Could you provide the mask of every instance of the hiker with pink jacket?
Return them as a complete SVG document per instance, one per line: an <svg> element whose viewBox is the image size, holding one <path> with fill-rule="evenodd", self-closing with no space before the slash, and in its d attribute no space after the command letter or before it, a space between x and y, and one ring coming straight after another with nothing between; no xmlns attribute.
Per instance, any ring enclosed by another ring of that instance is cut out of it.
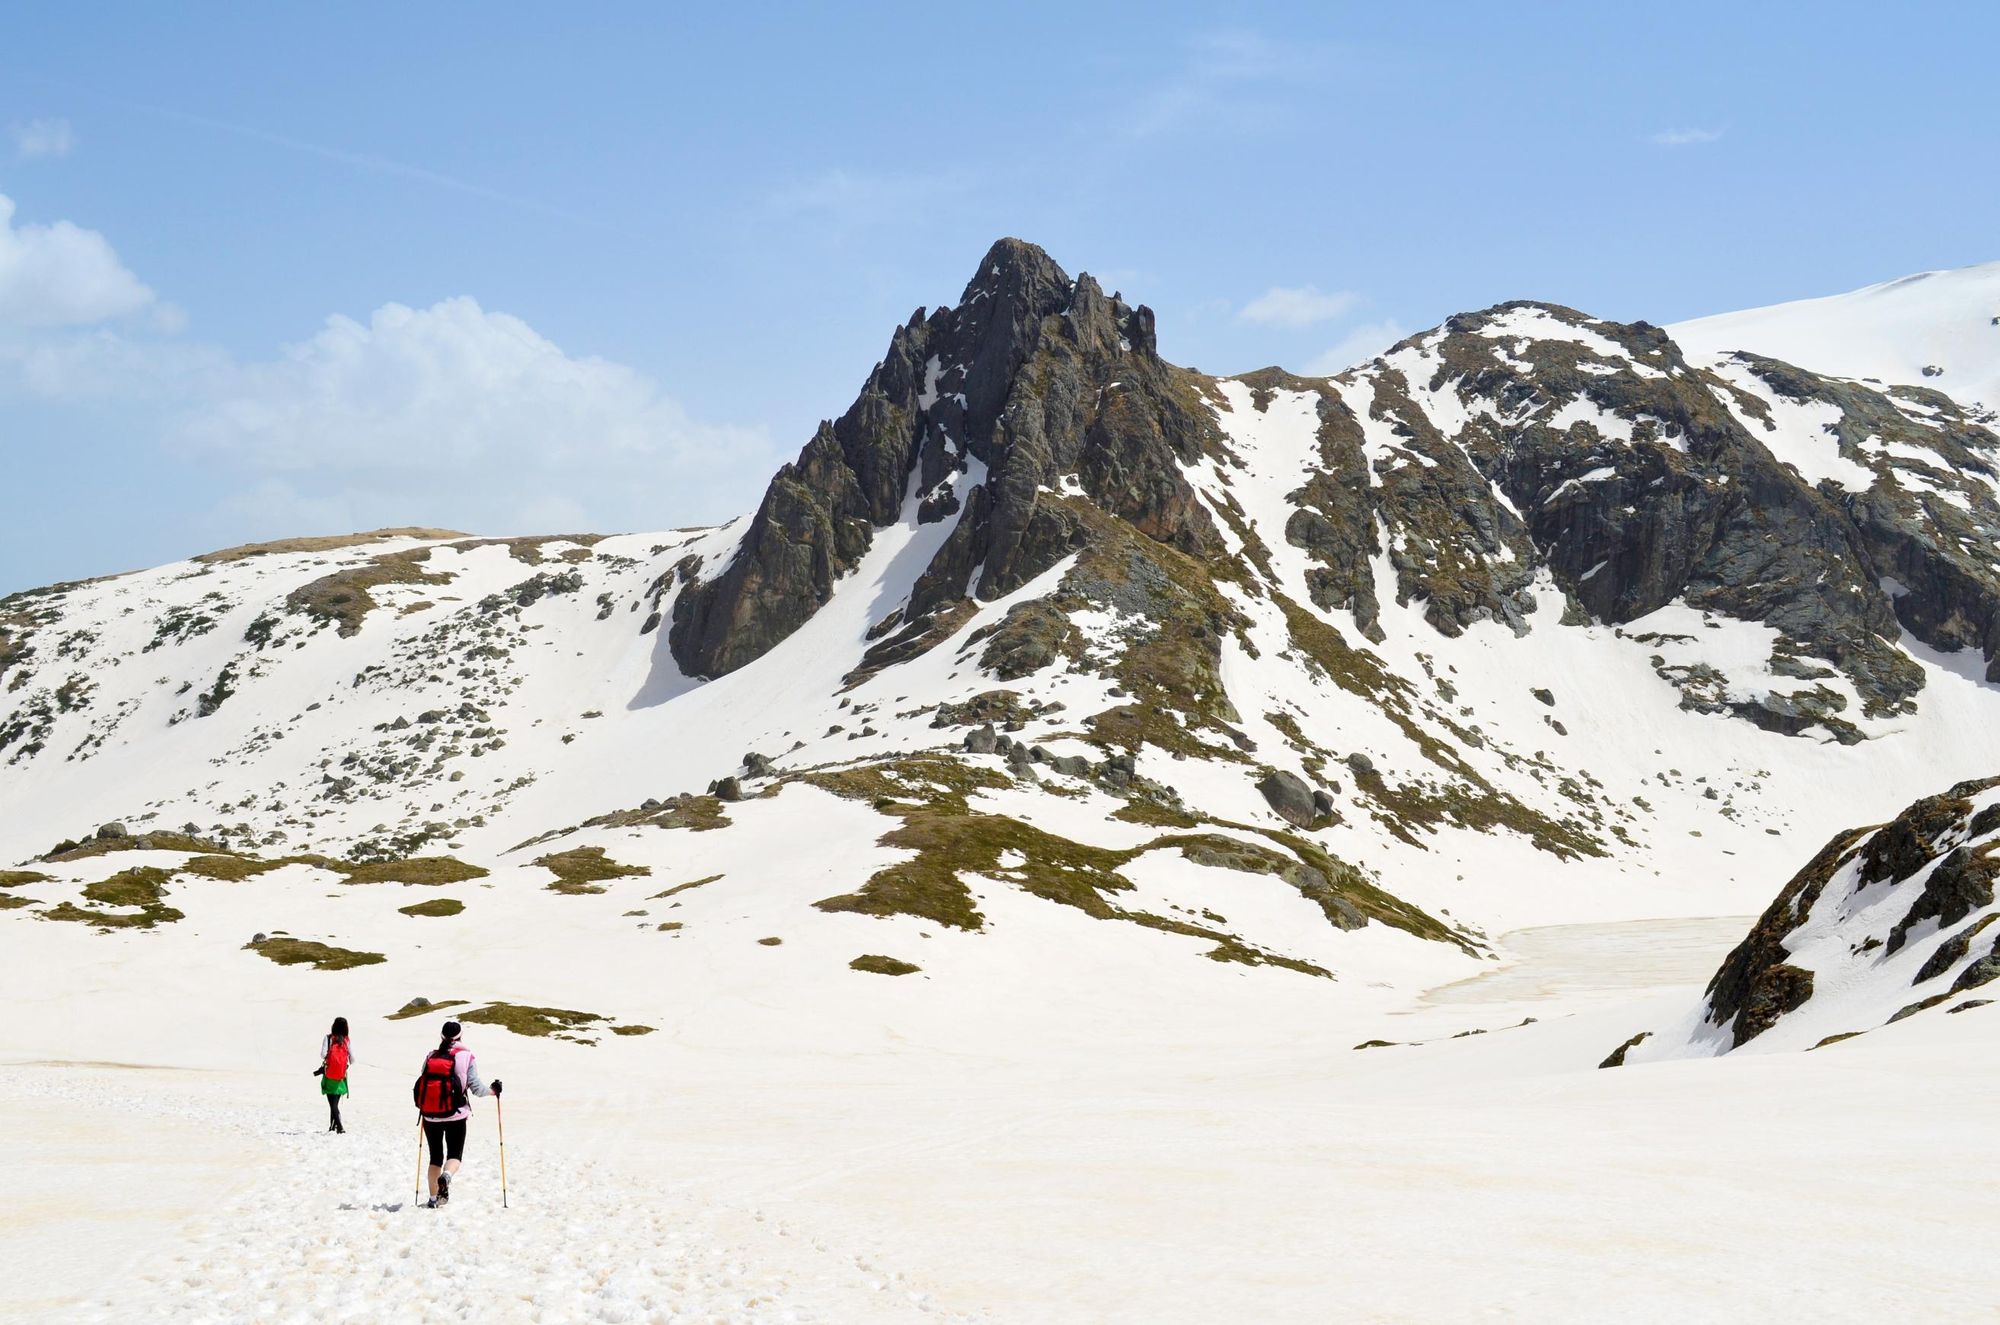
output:
<svg viewBox="0 0 2000 1325"><path fill-rule="evenodd" d="M460 1042L461 1023L449 1019L442 1027L440 1044L428 1054L413 1091L429 1153L429 1208L441 1208L449 1202L451 1180L461 1166L473 1096L500 1096L503 1083L496 1079L489 1086L482 1077L473 1052Z"/></svg>

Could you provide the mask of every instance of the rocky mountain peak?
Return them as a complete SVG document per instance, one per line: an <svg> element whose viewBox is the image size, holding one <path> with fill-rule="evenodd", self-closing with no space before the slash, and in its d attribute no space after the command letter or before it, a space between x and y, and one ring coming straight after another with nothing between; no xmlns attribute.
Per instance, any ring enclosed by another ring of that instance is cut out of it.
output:
<svg viewBox="0 0 2000 1325"><path fill-rule="evenodd" d="M691 675L718 676L760 656L806 621L871 545L875 530L907 517L923 524L955 519L951 535L892 622L901 649L936 633L915 627L954 605L1011 591L1077 548L1084 532L1073 498L1084 498L1182 551L1214 547L1213 527L1177 467L1198 457L1214 429L1180 372L1158 359L1152 310L1130 307L1087 274L1073 279L1036 245L1008 237L988 250L957 304L899 327L856 401L776 477L729 563L678 598L670 640L675 657Z"/></svg>

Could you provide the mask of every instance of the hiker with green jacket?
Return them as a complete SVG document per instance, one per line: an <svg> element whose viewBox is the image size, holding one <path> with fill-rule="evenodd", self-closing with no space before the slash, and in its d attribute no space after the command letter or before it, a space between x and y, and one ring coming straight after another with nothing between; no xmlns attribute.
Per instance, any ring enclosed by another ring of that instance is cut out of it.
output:
<svg viewBox="0 0 2000 1325"><path fill-rule="evenodd" d="M313 1072L321 1078L321 1090L329 1109L329 1133L344 1133L345 1129L340 1113L341 1100L349 1094L348 1076L352 1061L348 1023L344 1017L337 1016L333 1020L329 1034L322 1039L321 1064Z"/></svg>

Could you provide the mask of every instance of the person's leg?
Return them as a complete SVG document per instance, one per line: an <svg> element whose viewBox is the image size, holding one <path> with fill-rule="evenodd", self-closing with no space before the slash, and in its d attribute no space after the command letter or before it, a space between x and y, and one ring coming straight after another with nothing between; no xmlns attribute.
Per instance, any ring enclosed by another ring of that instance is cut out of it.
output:
<svg viewBox="0 0 2000 1325"><path fill-rule="evenodd" d="M445 1136L448 1123L424 1120L423 1129L429 1152L428 1185L429 1194L435 1199L439 1191L439 1179L445 1160Z"/></svg>
<svg viewBox="0 0 2000 1325"><path fill-rule="evenodd" d="M338 1101L339 1097L331 1093L326 1093L325 1098L329 1108L329 1131L337 1131L340 1125Z"/></svg>
<svg viewBox="0 0 2000 1325"><path fill-rule="evenodd" d="M459 1119L447 1125L446 1135L448 1147L448 1158L445 1165L445 1171L455 1175L461 1166L467 1133L469 1119Z"/></svg>

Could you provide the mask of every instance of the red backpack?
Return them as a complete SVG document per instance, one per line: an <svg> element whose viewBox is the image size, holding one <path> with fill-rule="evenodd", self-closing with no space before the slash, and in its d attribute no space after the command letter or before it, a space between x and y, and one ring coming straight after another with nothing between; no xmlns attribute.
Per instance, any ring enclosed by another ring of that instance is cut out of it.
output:
<svg viewBox="0 0 2000 1325"><path fill-rule="evenodd" d="M348 1043L344 1037L334 1037L330 1039L324 1063L324 1078L329 1081L341 1081L346 1079L351 1059Z"/></svg>
<svg viewBox="0 0 2000 1325"><path fill-rule="evenodd" d="M454 1050L441 1047L432 1051L425 1059L423 1070L415 1084L413 1093L417 1109L427 1118L444 1118L456 1113L467 1104L465 1090L456 1071Z"/></svg>

